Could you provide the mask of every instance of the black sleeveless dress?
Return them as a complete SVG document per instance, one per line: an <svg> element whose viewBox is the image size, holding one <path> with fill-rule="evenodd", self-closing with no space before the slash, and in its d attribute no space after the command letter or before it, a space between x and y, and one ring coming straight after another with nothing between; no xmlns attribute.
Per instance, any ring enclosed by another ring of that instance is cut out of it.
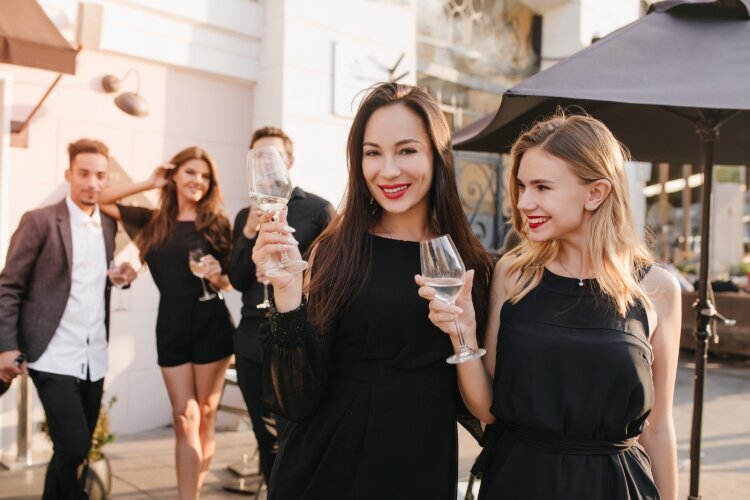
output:
<svg viewBox="0 0 750 500"><path fill-rule="evenodd" d="M594 280L585 280L582 288L577 280L556 275L545 269L541 284L515 305L508 302L503 305L498 341L492 412L498 420L490 431L482 459L486 461L479 499L526 500L609 500L660 499L651 473L650 460L637 440L645 425L654 400L651 366L652 361L647 314L642 304L634 307L624 316L618 314Z"/></svg>
<svg viewBox="0 0 750 500"><path fill-rule="evenodd" d="M261 331L265 372L264 399L275 393L277 400L272 406L292 420L283 438L271 477L268 496L270 500L408 499L455 500L457 479L457 445L456 410L458 398L455 368L444 360L453 352L449 338L430 322L428 302L418 296L414 275L420 272L419 243L368 236L373 255L371 271L364 289L343 313L331 330L320 336L308 326L300 327L295 321L305 322L302 308L296 321L293 312L269 316L271 333ZM311 401L317 391L320 395L319 401ZM310 365L320 366L314 370L306 370Z"/></svg>

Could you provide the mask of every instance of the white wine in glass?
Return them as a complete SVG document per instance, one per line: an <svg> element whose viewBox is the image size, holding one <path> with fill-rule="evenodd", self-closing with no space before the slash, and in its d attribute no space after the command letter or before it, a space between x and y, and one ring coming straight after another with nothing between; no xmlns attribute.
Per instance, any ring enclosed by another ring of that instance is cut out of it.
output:
<svg viewBox="0 0 750 500"><path fill-rule="evenodd" d="M278 220L279 212L286 206L293 191L293 185L288 171L288 167L279 150L272 146L263 146L249 151L247 157L247 177L248 193L254 204L258 206L264 212L273 213L274 219ZM276 267L266 270L268 276L281 276L299 273L307 269L308 265L306 261L299 259L289 259L287 252L282 252L281 259Z"/></svg>
<svg viewBox="0 0 750 500"><path fill-rule="evenodd" d="M119 289L121 289L126 286L126 276L122 271L121 264L116 264L114 260L111 260L108 269L107 274L109 278L112 285Z"/></svg>
<svg viewBox="0 0 750 500"><path fill-rule="evenodd" d="M464 283L465 268L462 260L452 240L448 234L433 239L420 242L421 273L426 285L436 289L436 299L449 304L454 304L463 289ZM480 358L487 352L483 349L473 349L466 344L459 324L458 317L454 319L459 341L459 351L446 359L448 363L457 364Z"/></svg>
<svg viewBox="0 0 750 500"><path fill-rule="evenodd" d="M203 290L203 295L199 297L199 301L207 301L216 297L214 293L209 293L205 285L205 272L206 272L204 259L205 255L204 251L200 248L189 251L189 266L192 273L200 279Z"/></svg>
<svg viewBox="0 0 750 500"><path fill-rule="evenodd" d="M107 272L110 281L114 287L121 290L127 285L125 275L122 271L122 264L116 264L114 260L110 260ZM117 305L111 310L114 312L118 312L127 310L122 303L122 292L117 292Z"/></svg>

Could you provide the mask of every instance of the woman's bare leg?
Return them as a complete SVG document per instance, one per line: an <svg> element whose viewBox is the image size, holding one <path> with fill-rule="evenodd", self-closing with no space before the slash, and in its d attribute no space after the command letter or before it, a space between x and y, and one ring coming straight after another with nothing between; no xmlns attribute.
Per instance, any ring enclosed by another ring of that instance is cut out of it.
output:
<svg viewBox="0 0 750 500"><path fill-rule="evenodd" d="M179 495L181 500L197 500L199 490L199 479L203 458L200 434L200 407L196 393L196 383L193 370L193 364L188 363L173 367L162 367L162 373L172 405L173 423L176 441L175 448L176 471Z"/></svg>
<svg viewBox="0 0 750 500"><path fill-rule="evenodd" d="M230 361L229 357L207 364L192 364L198 406L200 410L200 420L199 433L202 452L202 460L198 482L198 490L200 491L211 461L215 451L215 432L216 412L220 401L224 379L224 375Z"/></svg>

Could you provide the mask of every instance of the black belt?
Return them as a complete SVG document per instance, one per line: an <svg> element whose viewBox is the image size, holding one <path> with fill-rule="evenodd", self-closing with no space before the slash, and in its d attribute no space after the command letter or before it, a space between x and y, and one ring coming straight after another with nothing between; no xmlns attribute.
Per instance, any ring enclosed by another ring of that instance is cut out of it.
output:
<svg viewBox="0 0 750 500"><path fill-rule="evenodd" d="M501 436L506 432L510 433L513 437L520 441L545 450L552 453L571 455L608 455L617 454L630 449L637 444L637 437L633 437L622 440L612 441L574 438L546 433L515 425L502 422L487 427L483 449L471 470L474 475L484 472L494 449Z"/></svg>
<svg viewBox="0 0 750 500"><path fill-rule="evenodd" d="M622 440L614 441L573 438L545 433L514 425L506 427L514 437L521 441L554 453L574 455L605 455L616 454L628 450L637 444L637 438L633 437Z"/></svg>

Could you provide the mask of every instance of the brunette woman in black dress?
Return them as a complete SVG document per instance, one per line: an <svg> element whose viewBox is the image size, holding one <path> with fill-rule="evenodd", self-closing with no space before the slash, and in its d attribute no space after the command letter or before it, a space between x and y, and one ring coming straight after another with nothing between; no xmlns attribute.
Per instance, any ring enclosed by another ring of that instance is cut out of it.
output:
<svg viewBox="0 0 750 500"><path fill-rule="evenodd" d="M511 500L649 500L677 498L676 446L672 415L672 406L680 333L680 290L671 274L655 265L637 236L630 211L624 167L625 151L602 122L586 116L558 116L537 124L517 140L511 152L510 192L514 227L522 240L499 261L493 279L485 358L458 365L459 384L466 404L475 416L492 426L479 464L485 466L479 498ZM430 319L454 338L453 316L458 313L465 334L470 340L478 328L474 321L470 286L454 307L432 299ZM434 288L422 287L420 295L433 299Z"/></svg>
<svg viewBox="0 0 750 500"><path fill-rule="evenodd" d="M158 360L171 402L176 443L176 464L179 493L182 500L191 500L197 498L215 448L214 427L224 374L233 350L232 339L233 325L220 293L215 293L212 299L202 300L204 285L189 269L189 253L199 248L205 255L202 260L206 280L215 291L231 288L224 270L229 260L231 237L230 223L222 211L222 201L214 160L206 151L196 147L189 147L175 155L167 166L157 168L146 182L109 187L102 196L104 203L111 203L129 195L153 188L161 188L160 204L156 210L122 205L106 205L101 209L109 215L123 222L135 240L160 292L160 300L156 331Z"/></svg>
<svg viewBox="0 0 750 500"><path fill-rule="evenodd" d="M484 304L493 261L473 235L461 207L454 174L449 128L435 99L416 87L383 83L369 91L353 120L348 143L349 181L342 212L313 245L304 295L302 274L273 278L275 307L270 315L270 329L262 339L265 376L265 398L274 399L275 410L291 420L273 469L269 490L269 499L455 499L457 478L457 389L454 366L444 361L452 352L451 344L428 319L428 304L420 299L412 277L420 271L419 241L450 233L467 266L476 269L475 301ZM279 261L279 250L286 250L291 258L300 256L284 217L276 223L266 214L252 255L257 266L267 269Z"/></svg>

